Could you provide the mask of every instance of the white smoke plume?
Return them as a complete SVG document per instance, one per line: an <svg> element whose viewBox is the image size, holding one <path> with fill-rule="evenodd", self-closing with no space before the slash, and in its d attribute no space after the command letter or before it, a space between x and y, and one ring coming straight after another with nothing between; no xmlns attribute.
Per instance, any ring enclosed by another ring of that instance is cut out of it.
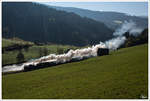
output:
<svg viewBox="0 0 150 101"><path fill-rule="evenodd" d="M38 59L24 63L21 65L20 66L16 65L7 66L3 67L3 70L1 71L6 72L21 71L25 70L24 69L24 66L33 65L35 66L40 63L49 62L55 62L56 64L61 63L63 63L71 61L71 59L76 59L80 60L86 57L87 58L97 56L97 50L100 48L106 48L106 45L102 43L99 44L91 47L90 47L82 49L72 50L71 49L68 53L64 54L57 55L55 54L51 54L47 56L44 56Z"/></svg>
<svg viewBox="0 0 150 101"><path fill-rule="evenodd" d="M124 21L124 22L121 26L121 27L116 30L113 34L115 36L121 36L126 32L128 32L132 35L136 36L142 32L143 30L143 28L139 28L136 24L136 23L131 20L129 21Z"/></svg>
<svg viewBox="0 0 150 101"><path fill-rule="evenodd" d="M126 37L125 37L122 35L126 32L129 32L130 35L132 35L136 36L140 34L143 30L142 28L137 27L136 23L131 20L129 21L124 21L124 22L121 26L120 28L116 29L116 31L112 34L117 38L114 38L105 42L106 47L109 49L114 50L118 48L120 46L126 41Z"/></svg>
<svg viewBox="0 0 150 101"><path fill-rule="evenodd" d="M106 47L111 50L115 50L116 49L124 43L126 39L124 36L119 36L117 37L105 42Z"/></svg>
<svg viewBox="0 0 150 101"><path fill-rule="evenodd" d="M75 59L73 58L80 60L86 57L86 58L93 57L97 56L97 50L100 48L107 48L111 50L115 50L116 49L125 42L126 38L123 35L124 33L128 31L133 33L135 34L140 32L141 30L138 28L137 28L135 23L131 21L129 22L125 21L123 25L122 23L122 26L113 33L114 36L116 36L116 38L114 38L103 43L104 42L99 42L101 43L94 46L82 49L72 50L71 49L68 53L64 54L57 55L55 54L51 54L47 56L44 56L38 59L24 63L23 64L19 66L17 65L7 66L3 67L2 71L5 72L19 71L23 71L24 70L24 66L33 65L35 66L40 63L47 62L55 62L56 64L61 63L65 63L71 61L71 59Z"/></svg>
<svg viewBox="0 0 150 101"><path fill-rule="evenodd" d="M15 65L4 66L2 69L2 72L6 73L4 72L10 72L23 71L24 69L24 65L17 65L13 64Z"/></svg>
<svg viewBox="0 0 150 101"><path fill-rule="evenodd" d="M137 36L144 30L142 28L138 28L136 27L137 28L133 28L128 32L131 34L135 36Z"/></svg>

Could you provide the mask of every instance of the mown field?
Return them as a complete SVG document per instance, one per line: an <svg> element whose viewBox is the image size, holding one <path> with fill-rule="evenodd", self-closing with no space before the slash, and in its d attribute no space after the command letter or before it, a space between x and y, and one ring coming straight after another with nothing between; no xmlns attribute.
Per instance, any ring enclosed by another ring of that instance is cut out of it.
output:
<svg viewBox="0 0 150 101"><path fill-rule="evenodd" d="M70 99L68 98L75 99L117 99L138 99L142 96L148 97L148 44L143 44L145 45L141 45L133 47L121 49L113 52L110 55L92 58L79 62L70 63L61 65L55 66L51 68L46 68L28 72L24 72L15 74L2 75L2 98L5 99L53 99L57 98L60 99L64 98Z"/></svg>
<svg viewBox="0 0 150 101"><path fill-rule="evenodd" d="M63 49L63 51L67 50L68 49L75 49L78 47L66 45L54 45L56 44L47 45L39 46L34 44L34 43L26 41L19 39L13 39L15 40L9 39L2 39L2 45L3 49L5 47L11 46L15 44L21 45L30 44L34 46L29 47L29 49L28 50L22 49L22 52L24 56L24 60L27 61L31 59L35 59L45 55L43 53L44 49L48 50L47 51L47 55L50 54L55 54L53 53L58 54L57 50L59 49ZM4 65L9 64L16 63L18 62L16 57L17 57L18 52L19 54L19 50L15 50L13 51L7 51L2 54L2 64Z"/></svg>

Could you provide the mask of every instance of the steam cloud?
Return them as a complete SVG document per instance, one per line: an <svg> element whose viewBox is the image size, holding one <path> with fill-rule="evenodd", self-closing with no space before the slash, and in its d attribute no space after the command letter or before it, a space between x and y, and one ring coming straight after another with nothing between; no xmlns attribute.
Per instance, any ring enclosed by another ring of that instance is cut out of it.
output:
<svg viewBox="0 0 150 101"><path fill-rule="evenodd" d="M111 50L115 50L121 45L125 42L126 38L123 36L119 36L115 38L105 42L106 47Z"/></svg>
<svg viewBox="0 0 150 101"><path fill-rule="evenodd" d="M126 41L126 37L122 35L126 32L129 32L130 35L136 36L140 34L143 30L143 29L138 27L135 22L134 23L131 19L130 21L124 21L124 22L121 26L120 28L116 29L116 31L112 34L116 37L112 39L105 42L106 48L113 50L115 50L116 49Z"/></svg>
<svg viewBox="0 0 150 101"><path fill-rule="evenodd" d="M31 65L35 65L35 67L38 63L49 62L61 63L69 62L70 60L75 58L76 59L80 60L86 57L86 58L93 57L97 56L97 52L98 48L107 48L111 50L115 50L116 49L125 42L126 38L122 35L126 32L129 31L131 34L136 35L142 31L142 29L138 28L137 28L136 24L132 21L126 22L128 21L125 21L120 28L116 30L116 31L112 34L116 37L114 38L103 43L104 42L99 42L101 43L94 46L82 49L72 50L71 49L68 53L64 54L57 55L55 54L51 54L47 56L44 56L38 59L24 63L21 65L20 66L16 65L7 66L3 67L2 72L7 72L18 71L22 71L24 70L24 66Z"/></svg>
<svg viewBox="0 0 150 101"><path fill-rule="evenodd" d="M143 30L143 29L138 27L135 22L134 23L131 19L130 21L124 21L124 22L121 26L121 27L116 30L113 34L115 36L121 36L126 32L128 32L132 35L136 36L142 32Z"/></svg>

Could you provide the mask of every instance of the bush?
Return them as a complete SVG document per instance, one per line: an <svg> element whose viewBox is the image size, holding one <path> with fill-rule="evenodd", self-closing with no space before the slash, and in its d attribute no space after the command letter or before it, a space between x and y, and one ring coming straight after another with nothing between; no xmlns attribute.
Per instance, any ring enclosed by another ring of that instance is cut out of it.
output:
<svg viewBox="0 0 150 101"><path fill-rule="evenodd" d="M47 48L44 48L43 52L44 56L48 55L48 52Z"/></svg>
<svg viewBox="0 0 150 101"><path fill-rule="evenodd" d="M63 54L63 48L57 48L57 53L59 54Z"/></svg>
<svg viewBox="0 0 150 101"><path fill-rule="evenodd" d="M16 58L17 60L17 62L23 62L24 60L24 55L21 50L20 52L19 50L19 52Z"/></svg>

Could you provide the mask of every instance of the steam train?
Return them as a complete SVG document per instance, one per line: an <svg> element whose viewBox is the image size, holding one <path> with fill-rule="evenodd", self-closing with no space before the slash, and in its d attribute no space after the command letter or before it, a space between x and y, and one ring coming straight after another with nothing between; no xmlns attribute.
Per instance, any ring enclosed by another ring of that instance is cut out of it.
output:
<svg viewBox="0 0 150 101"><path fill-rule="evenodd" d="M43 68L50 67L62 64L68 63L81 61L86 59L90 57L88 57L84 56L84 57L80 59L81 58L72 58L71 60L64 63L58 62L60 63L54 62L56 61L48 62L39 62L38 64L34 65L32 64L24 66L24 72L34 70ZM105 48L99 48L97 51L97 56L109 55L109 49Z"/></svg>

